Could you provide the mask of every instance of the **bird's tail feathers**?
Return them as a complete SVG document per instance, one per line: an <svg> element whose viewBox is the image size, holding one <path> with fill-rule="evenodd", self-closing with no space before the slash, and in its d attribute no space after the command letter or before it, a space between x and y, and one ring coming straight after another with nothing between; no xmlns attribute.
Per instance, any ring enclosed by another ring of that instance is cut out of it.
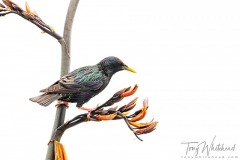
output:
<svg viewBox="0 0 240 160"><path fill-rule="evenodd" d="M29 100L32 100L30 101L35 102L41 105L46 107L47 106L49 105L54 101L62 97L60 96L62 95L56 94L52 94L47 93L43 94L39 96L30 98Z"/></svg>

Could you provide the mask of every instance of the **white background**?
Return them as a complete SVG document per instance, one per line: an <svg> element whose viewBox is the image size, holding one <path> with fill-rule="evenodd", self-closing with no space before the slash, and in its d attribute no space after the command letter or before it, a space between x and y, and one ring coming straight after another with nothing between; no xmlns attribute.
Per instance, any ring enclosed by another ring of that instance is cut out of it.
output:
<svg viewBox="0 0 240 160"><path fill-rule="evenodd" d="M136 109L141 108L143 98L148 97L150 107L145 121L149 121L154 117L159 123L157 128L153 133L141 136L144 142L139 142L128 129L123 121L105 122L98 123L92 122L84 123L69 130L63 135L62 142L65 146L70 160L81 159L111 159L118 160L122 159L155 160L166 159L173 160L180 159L185 153L186 146L182 145L183 141L206 142L210 143L216 134L216 143L224 143L227 147L236 144L235 152L225 153L215 151L212 155L231 155L240 157L240 115L240 17L239 0L233 0L170 0L166 1L154 0L81 0L76 15L72 33L72 55L71 70L82 66L95 64L105 57L111 55L119 57L127 64L139 73L135 74L124 71L117 73L104 91L85 105L85 107L95 107L98 103L102 103L118 90L139 83L139 90L135 96L126 99L119 106L138 96L139 100ZM55 114L54 104L45 108L29 101L29 97L38 96L39 90L49 86L59 78L60 70L60 46L56 40L47 34L42 34L40 29L16 15L9 15L0 18L0 45L1 51L0 60L1 76L0 80L1 88L0 97L1 101L0 124L0 133L1 159L13 160L20 159L28 160L43 159L44 160ZM43 1L32 0L28 3L32 9L36 11L45 22L53 26L58 33L62 34L64 22L69 0L47 0ZM84 112L76 108L72 103L67 111L66 120ZM20 0L13 1L23 7L25 2Z"/></svg>

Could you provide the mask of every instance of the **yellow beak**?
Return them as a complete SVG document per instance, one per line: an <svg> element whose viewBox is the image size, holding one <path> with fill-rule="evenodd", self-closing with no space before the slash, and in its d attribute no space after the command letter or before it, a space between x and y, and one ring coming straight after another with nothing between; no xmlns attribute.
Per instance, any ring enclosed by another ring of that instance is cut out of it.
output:
<svg viewBox="0 0 240 160"><path fill-rule="evenodd" d="M124 66L124 70L130 71L131 72L135 73L137 72L133 69L127 66Z"/></svg>

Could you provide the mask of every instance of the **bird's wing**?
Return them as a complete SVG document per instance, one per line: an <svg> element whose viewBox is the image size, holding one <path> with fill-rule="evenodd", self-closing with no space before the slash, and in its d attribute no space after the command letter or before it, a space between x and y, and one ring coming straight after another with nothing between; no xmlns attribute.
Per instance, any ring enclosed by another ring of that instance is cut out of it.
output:
<svg viewBox="0 0 240 160"><path fill-rule="evenodd" d="M40 92L55 93L70 93L70 90L65 88L59 84L59 81L56 82L47 88L40 90ZM72 89L71 93L74 92Z"/></svg>
<svg viewBox="0 0 240 160"><path fill-rule="evenodd" d="M41 90L42 92L61 93L73 93L78 92L84 90L96 90L100 88L104 83L104 77L103 75L98 69L94 68L88 68L84 67L84 68L79 69L72 72L67 75L64 76L58 81L49 87L43 90Z"/></svg>
<svg viewBox="0 0 240 160"><path fill-rule="evenodd" d="M82 69L65 76L60 79L59 84L65 88L69 89L73 89L90 90L95 90L100 88L103 84L104 77L103 76L102 72L95 68L88 68L86 69L84 68Z"/></svg>

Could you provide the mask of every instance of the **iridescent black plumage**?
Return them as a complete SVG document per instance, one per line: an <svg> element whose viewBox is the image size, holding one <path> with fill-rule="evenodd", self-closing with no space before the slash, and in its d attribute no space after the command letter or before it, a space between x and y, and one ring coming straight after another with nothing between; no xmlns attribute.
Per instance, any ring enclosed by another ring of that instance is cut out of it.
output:
<svg viewBox="0 0 240 160"><path fill-rule="evenodd" d="M111 56L103 59L98 64L84 67L77 69L70 73L64 76L58 81L49 87L40 91L45 93L41 95L36 97L30 98L30 100L39 104L43 106L47 106L56 100L60 100L68 102L77 103L77 107L81 107L84 103L88 102L91 98L100 93L108 84L112 76L117 72L123 70L127 70L132 72L136 72L124 64L121 60L116 57Z"/></svg>

